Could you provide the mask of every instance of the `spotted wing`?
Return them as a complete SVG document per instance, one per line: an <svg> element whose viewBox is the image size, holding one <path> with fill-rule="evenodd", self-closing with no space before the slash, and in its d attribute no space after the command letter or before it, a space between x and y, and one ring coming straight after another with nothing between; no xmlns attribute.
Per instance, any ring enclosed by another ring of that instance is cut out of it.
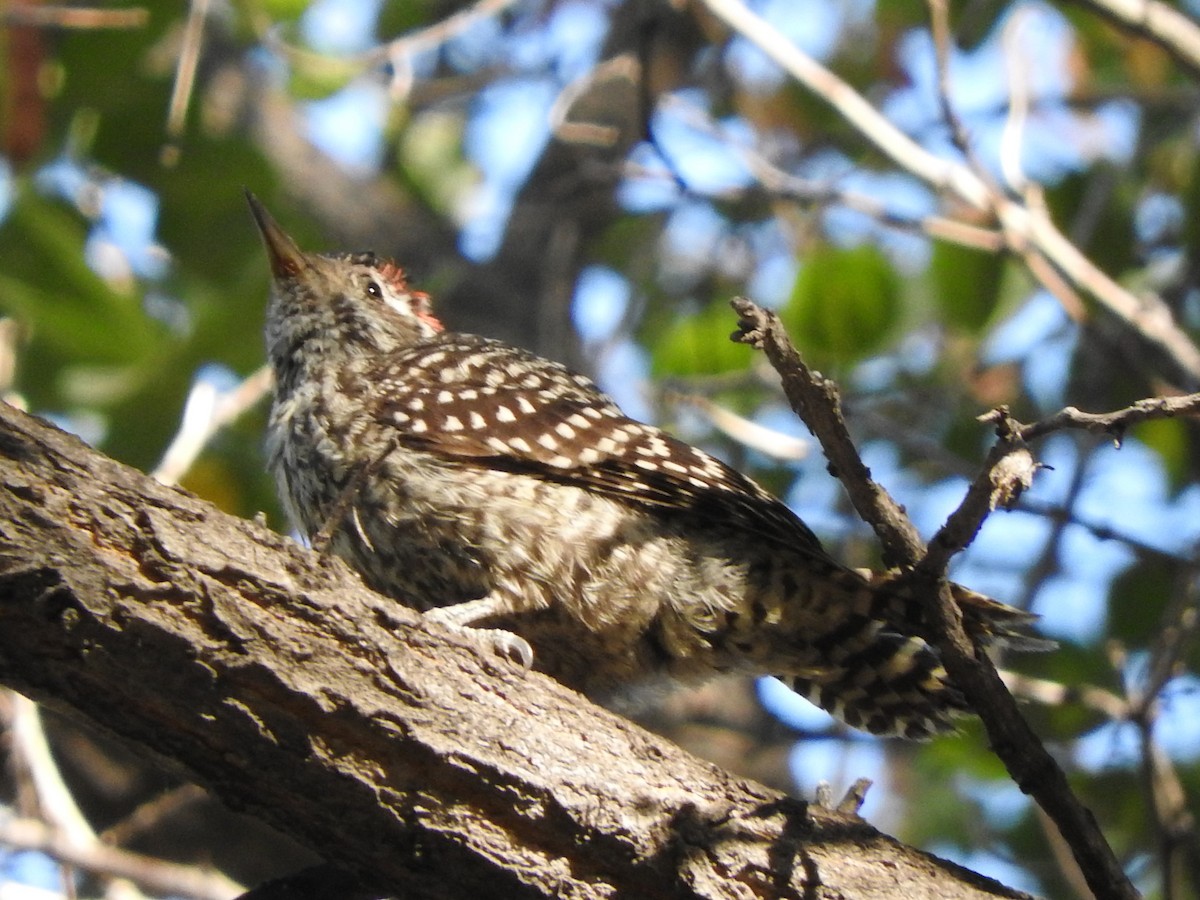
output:
<svg viewBox="0 0 1200 900"><path fill-rule="evenodd" d="M733 524L775 540L823 554L817 538L788 508L752 481L710 455L655 428L628 418L591 380L563 366L502 343L466 335L441 337L437 342L393 356L375 376L382 389L378 416L394 425L403 444L473 464L516 471L605 494L662 511L683 510Z"/></svg>

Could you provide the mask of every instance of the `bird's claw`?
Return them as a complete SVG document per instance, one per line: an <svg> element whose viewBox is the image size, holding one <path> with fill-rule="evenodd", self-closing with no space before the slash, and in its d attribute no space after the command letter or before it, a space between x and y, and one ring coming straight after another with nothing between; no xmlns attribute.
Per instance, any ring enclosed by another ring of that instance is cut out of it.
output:
<svg viewBox="0 0 1200 900"><path fill-rule="evenodd" d="M534 660L534 654L531 646L525 639L514 633L497 629L489 629L481 632L485 639L491 641L491 649L498 655L506 658L521 667L523 671L530 671Z"/></svg>
<svg viewBox="0 0 1200 900"><path fill-rule="evenodd" d="M520 667L524 673L531 669L534 659L534 654L531 646L525 639L514 633L500 629L483 629L467 626L454 629L458 634L469 639L484 652L496 655Z"/></svg>
<svg viewBox="0 0 1200 900"><path fill-rule="evenodd" d="M514 633L503 629L477 628L462 622L464 605L441 607L423 613L424 618L449 628L458 634L470 640L482 650L504 658L517 665L526 672L531 669L534 659L534 652L528 641Z"/></svg>

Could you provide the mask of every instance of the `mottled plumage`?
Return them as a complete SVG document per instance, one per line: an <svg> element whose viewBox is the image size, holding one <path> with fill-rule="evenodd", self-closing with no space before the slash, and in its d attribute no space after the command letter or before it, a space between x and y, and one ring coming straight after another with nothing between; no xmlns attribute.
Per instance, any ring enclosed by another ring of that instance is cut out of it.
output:
<svg viewBox="0 0 1200 900"><path fill-rule="evenodd" d="M428 297L409 288L400 269L371 255L304 255L252 197L275 275L265 333L277 383L268 436L269 463L294 522L309 535L328 531L333 551L353 564L376 590L518 654L527 640L536 667L603 701L657 678L695 680L730 671L777 675L851 725L877 733L921 738L946 729L965 704L926 641L920 604L885 583L876 586L827 557L813 533L786 506L729 466L654 427L631 420L587 378L523 350L481 337L446 332L432 314ZM959 588L968 624L978 635L1006 634L1029 617Z"/></svg>

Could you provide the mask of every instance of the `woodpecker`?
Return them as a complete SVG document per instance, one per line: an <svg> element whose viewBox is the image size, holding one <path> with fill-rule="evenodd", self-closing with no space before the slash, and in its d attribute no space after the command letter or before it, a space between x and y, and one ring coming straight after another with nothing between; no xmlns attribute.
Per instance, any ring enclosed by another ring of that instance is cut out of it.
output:
<svg viewBox="0 0 1200 900"><path fill-rule="evenodd" d="M446 330L433 313L429 295L411 288L400 267L371 253L311 254L303 252L252 195L248 196L273 275L264 334L276 384L267 437L268 463L293 524L308 536L328 536L330 551L347 560L372 588L606 703L639 686L667 680L693 682L728 672L777 676L846 724L876 734L922 739L950 729L967 705L930 643L924 605L886 576L869 579L831 559L810 529L788 507L749 479L703 451L626 415L590 379L552 361L496 340ZM980 640L1019 639L1030 615L954 585L968 629Z"/></svg>

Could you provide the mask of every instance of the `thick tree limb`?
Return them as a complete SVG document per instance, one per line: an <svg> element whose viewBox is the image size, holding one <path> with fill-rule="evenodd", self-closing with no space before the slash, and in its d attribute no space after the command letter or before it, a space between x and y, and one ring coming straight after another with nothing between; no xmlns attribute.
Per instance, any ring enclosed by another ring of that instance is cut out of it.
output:
<svg viewBox="0 0 1200 900"><path fill-rule="evenodd" d="M40 421L5 406L0 408L0 680L44 702L68 709L190 771L230 805L250 812L391 891L434 897L769 897L1022 896L988 880L898 844L857 819L822 810L735 778L587 702L549 679L485 659L447 636L426 631L410 611L368 590L340 563L324 564L292 542L107 459Z"/></svg>

